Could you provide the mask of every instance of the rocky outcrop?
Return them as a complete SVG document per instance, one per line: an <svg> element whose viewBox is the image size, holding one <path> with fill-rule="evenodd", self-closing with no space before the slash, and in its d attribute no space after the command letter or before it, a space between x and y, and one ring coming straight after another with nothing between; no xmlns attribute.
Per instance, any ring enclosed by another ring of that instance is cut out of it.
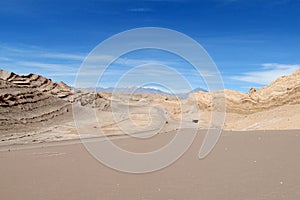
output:
<svg viewBox="0 0 300 200"><path fill-rule="evenodd" d="M53 82L52 80L39 75L34 74L24 75L18 75L12 72L8 72L4 70L0 69L0 79L8 82L19 88L26 88L36 90L44 94L47 94L54 97L58 97L58 98L71 103L78 102L84 106L88 104L94 104L97 108L97 106L101 107L100 102L107 101L107 99L99 94L99 93L81 90L75 90L73 89L63 82ZM100 98L104 98L99 101Z"/></svg>
<svg viewBox="0 0 300 200"><path fill-rule="evenodd" d="M103 116L105 123L111 122L113 118L106 117L111 114L111 100L120 104L122 109L123 104L129 104L141 106L161 105L171 120L182 120L182 113L185 118L190 118L194 120L194 116L198 111L197 107L205 113L212 110L222 112L225 105L226 107L227 116L232 116L233 122L227 121L234 125L228 127L233 129L238 128L242 129L244 125L238 126L235 124L246 124L245 126L250 127L247 120L249 118L253 119L254 124L263 113L273 113L279 111L285 113L290 113L284 109L276 109L282 107L295 109L300 103L300 69L290 76L281 77L269 85L258 90L253 88L247 93L243 93L229 90L210 92L198 92L190 94L189 98L183 100L170 96L158 94L137 94L129 96L126 94L118 93L114 94L108 93L101 93L74 89L62 82L56 83L51 80L41 76L33 74L25 75L18 75L11 72L0 70L0 136L9 133L28 132L38 130L42 127L47 127L51 130L53 125L58 125L65 126L73 123L73 110L73 105L78 108L78 112L87 111L84 113L89 113L94 108L99 111L102 111L97 114ZM283 124L297 124L295 118L289 115L285 121L280 119ZM268 122L263 122L266 124L275 123L273 118L270 114ZM209 122L210 117L206 118L200 123ZM256 125L254 127L266 127ZM193 105L197 102L196 106Z"/></svg>
<svg viewBox="0 0 300 200"><path fill-rule="evenodd" d="M74 90L64 83L62 82L57 83L52 81L52 80L39 75L34 74L24 75L18 75L12 72L8 72L0 69L0 79L11 83L19 88L29 88L34 89L43 93L49 94L51 95L70 102L74 101L76 98L74 100L74 94L75 94ZM76 97L81 95L77 95L75 97Z"/></svg>
<svg viewBox="0 0 300 200"><path fill-rule="evenodd" d="M36 89L28 87L20 86L16 84L0 79L0 129L1 133L10 132L12 131L17 132L34 130L35 125L39 123L39 126L46 125L46 124L59 116L64 115L71 110L71 105L70 103L59 98L42 92Z"/></svg>
<svg viewBox="0 0 300 200"><path fill-rule="evenodd" d="M109 100L97 93L75 90L62 82L57 83L42 76L34 74L24 75L18 75L14 73L0 70L0 129L1 133L10 132L24 132L32 130L35 130L35 126L45 126L48 124L60 124L63 122L72 120L72 103L78 103L82 106L90 105L104 110L108 110L110 105Z"/></svg>
<svg viewBox="0 0 300 200"><path fill-rule="evenodd" d="M232 113L245 114L249 114L263 111L272 109L280 106L287 105L300 104L300 69L293 74L289 76L284 76L271 83L269 86L265 86L258 90L252 89L247 94L230 90L221 91L213 92L199 92L191 94L190 98L196 98L198 102L198 105L201 110L211 110L213 106L214 101L212 99L219 94L223 94L226 99L226 112Z"/></svg>

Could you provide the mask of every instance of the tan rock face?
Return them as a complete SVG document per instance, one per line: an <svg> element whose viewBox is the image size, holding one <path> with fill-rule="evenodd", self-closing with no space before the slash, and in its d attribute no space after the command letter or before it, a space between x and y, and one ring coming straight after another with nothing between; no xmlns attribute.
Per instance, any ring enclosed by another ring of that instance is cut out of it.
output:
<svg viewBox="0 0 300 200"><path fill-rule="evenodd" d="M224 93L226 98L226 116L224 129L237 130L277 130L296 129L300 129L300 69L296 71L296 72L289 76L285 76L278 79L273 82L268 86L263 87L258 90L251 88L247 94L230 90L225 90ZM196 98L197 100L199 109L204 113L200 119L200 121L208 122L210 118L210 114L209 114L213 107L213 97L217 93L224 92L222 91L208 93L200 92L189 95L189 98Z"/></svg>
<svg viewBox="0 0 300 200"><path fill-rule="evenodd" d="M26 131L33 130L35 126L42 126L46 124L53 119L68 112L71 108L71 104L61 99L54 96L49 95L38 90L34 88L23 87L24 85L19 86L19 85L0 79L0 114L1 112L0 121L0 129L1 133L13 131Z"/></svg>
<svg viewBox="0 0 300 200"><path fill-rule="evenodd" d="M108 109L108 100L94 93L82 91L75 91L63 82L56 83L49 79L35 74L23 75L22 76L9 72L0 69L0 129L1 133L10 132L24 132L38 129L39 126L44 126L48 124L60 124L64 122L72 120L72 103L78 102L82 105L92 104L101 109Z"/></svg>
<svg viewBox="0 0 300 200"><path fill-rule="evenodd" d="M268 86L263 87L257 91L253 88L250 89L249 93L245 94L243 93L230 90L225 90L224 92L226 99L226 112L230 113L247 114L264 111L280 106L287 105L300 104L300 70L298 70L290 76L282 77L273 82ZM191 94L198 99L198 105L201 110L210 110L212 106L212 98L217 92L206 93L202 92Z"/></svg>
<svg viewBox="0 0 300 200"><path fill-rule="evenodd" d="M71 101L71 98L69 98L74 92L71 88L64 83L62 82L58 83L54 82L50 79L48 79L42 76L34 74L24 75L18 75L14 73L5 71L0 69L0 79L1 79L10 83L11 83L19 88L28 88L35 89L43 93L49 94L55 96L56 96L64 100Z"/></svg>
<svg viewBox="0 0 300 200"><path fill-rule="evenodd" d="M250 88L249 92L247 93L250 95L256 92L256 89L254 88Z"/></svg>

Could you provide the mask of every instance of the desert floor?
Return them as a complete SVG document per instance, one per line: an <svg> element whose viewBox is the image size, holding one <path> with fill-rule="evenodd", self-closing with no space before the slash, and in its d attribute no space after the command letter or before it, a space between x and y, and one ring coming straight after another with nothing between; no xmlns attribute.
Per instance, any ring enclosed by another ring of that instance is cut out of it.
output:
<svg viewBox="0 0 300 200"><path fill-rule="evenodd" d="M281 131L223 132L221 138L209 156L200 161L197 156L206 131L202 130L198 134L190 149L178 160L170 166L156 172L143 174L129 174L116 171L105 166L91 156L79 140L74 140L36 144L0 146L0 199L6 199L201 199L210 200L259 199L274 200L278 199L296 200L300 199L300 134L299 130ZM165 145L173 137L174 131L169 133L161 134L148 140L143 140L131 138L114 138L114 142L121 147L129 150L148 151Z"/></svg>

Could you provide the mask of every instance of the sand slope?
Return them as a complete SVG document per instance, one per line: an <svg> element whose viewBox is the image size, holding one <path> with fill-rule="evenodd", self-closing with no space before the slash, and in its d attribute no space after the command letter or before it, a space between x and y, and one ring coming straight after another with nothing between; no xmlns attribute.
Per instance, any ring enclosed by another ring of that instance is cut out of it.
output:
<svg viewBox="0 0 300 200"><path fill-rule="evenodd" d="M300 177L299 158L300 154L299 147L300 137L297 131L273 131L233 132L224 132L217 145L208 157L201 161L196 157L206 131L201 131L190 149L176 162L168 167L153 173L137 174L122 173L109 168L100 163L90 155L80 143L68 145L61 142L56 146L48 146L44 143L42 147L28 146L32 148L16 151L12 149L9 153L5 148L0 154L0 195L1 199L79 199L126 199L130 200L151 199L163 200L168 199L180 199L229 200L238 200L242 199L253 200L300 200ZM113 140L116 144L131 151L148 151L169 143L171 134L162 134L149 140L125 139Z"/></svg>

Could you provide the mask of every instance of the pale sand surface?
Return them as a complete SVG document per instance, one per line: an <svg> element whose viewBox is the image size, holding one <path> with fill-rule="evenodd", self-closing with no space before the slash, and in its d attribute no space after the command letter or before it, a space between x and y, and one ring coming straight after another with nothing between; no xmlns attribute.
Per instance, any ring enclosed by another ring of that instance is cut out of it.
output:
<svg viewBox="0 0 300 200"><path fill-rule="evenodd" d="M268 131L224 132L212 153L203 160L199 160L197 156L205 131L200 131L190 149L177 161L172 165L157 172L142 174L126 174L111 169L101 164L90 155L78 140L26 145L4 146L0 147L0 199L141 199L183 199L236 200L259 199L274 200L279 199L296 200L300 199L300 130L290 130L288 131ZM164 145L173 137L175 133L165 133L148 140L143 140L130 138L114 139L115 143L124 148L141 152L155 149Z"/></svg>

